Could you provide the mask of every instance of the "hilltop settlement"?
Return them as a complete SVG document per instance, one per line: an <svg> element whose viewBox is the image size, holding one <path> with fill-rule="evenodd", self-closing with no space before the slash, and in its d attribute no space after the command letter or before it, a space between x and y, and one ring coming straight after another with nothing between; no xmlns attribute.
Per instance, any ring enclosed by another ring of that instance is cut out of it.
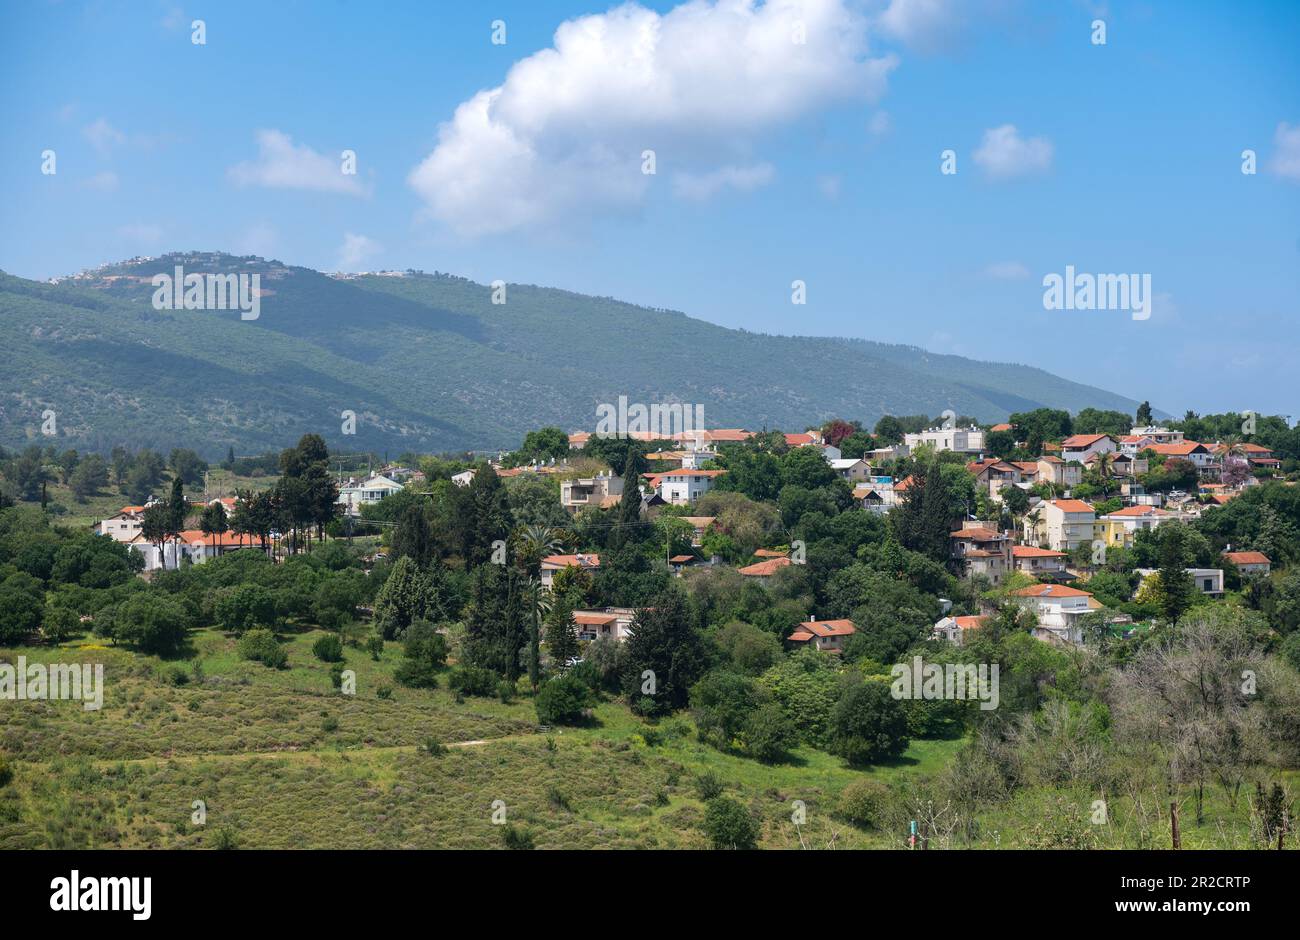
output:
<svg viewBox="0 0 1300 940"><path fill-rule="evenodd" d="M1300 491L1300 430L1280 417L1229 414L1156 421L1145 403L1137 412L1035 410L989 425L962 417L883 417L870 428L838 418L796 431L715 428L660 435L538 428L508 454L376 456L334 453L317 434L280 453L209 463L193 451L82 454L35 445L0 457L0 651L100 644L173 662L225 643L256 668L294 668L294 635L307 633L336 690L354 656L367 651L400 688L528 703L541 727L585 727L614 707L646 724L638 741L657 741L663 722L689 719L689 735L719 752L773 766L819 752L854 770L883 766L927 741L965 742L942 768L952 819L928 818L916 838L979 844L978 815L1026 788L1132 788L1123 846L1183 839L1161 793L1186 792L1208 828L1211 781L1223 783L1243 834L1300 762ZM838 816L868 831L917 812L908 793L879 794L865 783L835 796ZM718 846L772 842L754 806L742 811L706 793L709 838ZM911 665L969 669L973 688L898 689ZM1214 686L1212 693L1179 684L1189 662ZM1015 844L1052 844L1042 832L1006 837ZM1259 679L1260 693L1241 691L1243 668ZM1238 803L1237 793L1257 780L1262 790ZM0 738L22 757L18 737Z"/></svg>

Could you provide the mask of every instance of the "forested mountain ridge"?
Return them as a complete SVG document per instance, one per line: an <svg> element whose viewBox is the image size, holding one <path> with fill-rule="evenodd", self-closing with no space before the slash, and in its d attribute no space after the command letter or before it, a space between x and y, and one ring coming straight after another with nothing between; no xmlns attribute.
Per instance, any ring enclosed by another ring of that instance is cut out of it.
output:
<svg viewBox="0 0 1300 940"><path fill-rule="evenodd" d="M550 424L570 430L593 428L597 405L626 395L630 401L701 403L708 426L796 429L839 415L871 425L881 414L937 414L946 409L991 421L1034 407L1135 409L1131 400L1023 365L990 363L862 340L770 335L725 328L678 313L531 285L508 285L505 304L492 304L492 288L446 274L334 276L258 258L191 252L123 262L48 284L0 274L0 316L7 338L0 356L0 444L16 446L39 437L43 411L54 410L60 439L84 448L190 446L209 456L261 452L313 431L344 450L439 450L512 448L529 429ZM179 266L187 273L246 272L261 275L260 316L242 321L238 311L154 310L152 276ZM341 435L341 413L357 413L355 438Z"/></svg>

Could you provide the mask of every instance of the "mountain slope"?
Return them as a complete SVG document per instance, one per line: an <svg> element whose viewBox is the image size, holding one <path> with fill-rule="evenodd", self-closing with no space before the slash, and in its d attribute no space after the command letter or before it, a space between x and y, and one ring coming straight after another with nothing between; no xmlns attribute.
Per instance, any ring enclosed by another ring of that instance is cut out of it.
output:
<svg viewBox="0 0 1300 940"><path fill-rule="evenodd" d="M312 430L341 450L445 450L513 447L528 429L552 423L569 430L594 428L597 404L618 401L702 403L707 425L795 430L836 415L872 423L882 414L938 414L946 409L988 420L1042 405L1078 410L1086 406L1134 411L1134 401L1026 366L989 363L861 340L767 335L727 329L677 313L541 287L509 284L506 304L491 304L491 288L448 275L332 277L304 268L216 253L191 253L124 262L48 285L0 274L0 319L7 339L0 354L0 443L10 446L40 438L41 412L52 408L67 447L191 446L211 456L275 449ZM150 278L181 263L187 273L254 272L261 274L261 317L243 322L236 311L154 311ZM358 414L355 438L340 434L343 410Z"/></svg>

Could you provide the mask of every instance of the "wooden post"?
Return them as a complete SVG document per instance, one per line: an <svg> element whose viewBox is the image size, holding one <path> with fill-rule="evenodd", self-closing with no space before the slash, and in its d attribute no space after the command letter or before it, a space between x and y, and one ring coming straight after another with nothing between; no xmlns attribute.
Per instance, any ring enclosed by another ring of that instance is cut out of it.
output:
<svg viewBox="0 0 1300 940"><path fill-rule="evenodd" d="M1176 850L1181 848L1179 825L1179 811L1177 801L1170 801L1171 830L1172 848Z"/></svg>

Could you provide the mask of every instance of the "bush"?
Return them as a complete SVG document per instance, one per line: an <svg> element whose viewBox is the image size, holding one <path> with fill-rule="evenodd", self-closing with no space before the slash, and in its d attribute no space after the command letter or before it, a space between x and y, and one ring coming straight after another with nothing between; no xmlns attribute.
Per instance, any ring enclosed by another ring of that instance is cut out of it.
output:
<svg viewBox="0 0 1300 940"><path fill-rule="evenodd" d="M380 659L384 650L384 641L382 637L378 636L373 636L368 639L366 646L372 660L378 662Z"/></svg>
<svg viewBox="0 0 1300 940"><path fill-rule="evenodd" d="M343 674L345 670L344 664L340 663L336 663L331 666L330 675L332 686L337 689L341 689L343 681Z"/></svg>
<svg viewBox="0 0 1300 940"><path fill-rule="evenodd" d="M867 681L848 690L837 704L832 715L832 733L830 751L845 758L851 765L863 765L898 755L904 751L909 743L907 718L900 702L894 699L887 684L875 681Z"/></svg>
<svg viewBox="0 0 1300 940"><path fill-rule="evenodd" d="M502 831L503 841L505 848L515 850L531 850L535 848L534 840L532 834L526 830L517 828L512 825L506 825Z"/></svg>
<svg viewBox="0 0 1300 940"><path fill-rule="evenodd" d="M8 785L13 780L13 772L6 758L0 754L0 788Z"/></svg>
<svg viewBox="0 0 1300 940"><path fill-rule="evenodd" d="M497 683L497 675L489 669L468 665L458 667L452 671L448 678L448 685L450 689L463 695L471 695L483 697L489 697L495 694Z"/></svg>
<svg viewBox="0 0 1300 940"><path fill-rule="evenodd" d="M335 663L343 660L343 645L341 639L336 634L327 634L318 638L312 646L312 652L320 661Z"/></svg>
<svg viewBox="0 0 1300 940"><path fill-rule="evenodd" d="M378 698L386 700L391 699L393 691L392 687L386 684L378 686L376 690L376 694Z"/></svg>
<svg viewBox="0 0 1300 940"><path fill-rule="evenodd" d="M695 786L700 799L706 803L720 796L723 791L723 784L715 774L706 771L698 776L695 781Z"/></svg>
<svg viewBox="0 0 1300 940"><path fill-rule="evenodd" d="M749 716L744 728L745 751L763 763L772 763L785 759L790 751L798 742L798 733L793 723L788 719L780 706L774 703L768 703L761 706Z"/></svg>
<svg viewBox="0 0 1300 940"><path fill-rule="evenodd" d="M718 796L708 802L703 825L704 832L709 838L714 849L725 850L745 850L756 849L760 830L757 822L744 806L730 797Z"/></svg>
<svg viewBox="0 0 1300 940"><path fill-rule="evenodd" d="M878 827L883 819L889 795L888 788L878 781L863 778L850 782L841 793L836 805L835 815L856 826L865 827Z"/></svg>
<svg viewBox="0 0 1300 940"><path fill-rule="evenodd" d="M590 691L586 684L577 679L569 676L563 676L549 681L541 687L535 700L535 708L539 721L544 724L574 724L581 720L584 711L588 704Z"/></svg>
<svg viewBox="0 0 1300 940"><path fill-rule="evenodd" d="M395 678L405 686L420 688L437 688L437 672L445 666L447 651L446 638L435 630L433 625L423 621L417 621L410 626L405 635L403 659L395 672Z"/></svg>
<svg viewBox="0 0 1300 940"><path fill-rule="evenodd" d="M448 752L448 748L440 741L436 738L430 737L425 740L424 747L425 753L433 757L442 756Z"/></svg>
<svg viewBox="0 0 1300 940"><path fill-rule="evenodd" d="M498 684L497 691L498 697L502 703L507 704L512 703L517 691L515 684L509 681L504 679Z"/></svg>
<svg viewBox="0 0 1300 940"><path fill-rule="evenodd" d="M338 730L339 724L337 718L330 716L322 720L321 727L323 732L328 733L332 733Z"/></svg>
<svg viewBox="0 0 1300 940"><path fill-rule="evenodd" d="M283 668L287 665L288 655L270 630L257 628L248 631L238 640L238 652L243 659L261 662L270 668Z"/></svg>

